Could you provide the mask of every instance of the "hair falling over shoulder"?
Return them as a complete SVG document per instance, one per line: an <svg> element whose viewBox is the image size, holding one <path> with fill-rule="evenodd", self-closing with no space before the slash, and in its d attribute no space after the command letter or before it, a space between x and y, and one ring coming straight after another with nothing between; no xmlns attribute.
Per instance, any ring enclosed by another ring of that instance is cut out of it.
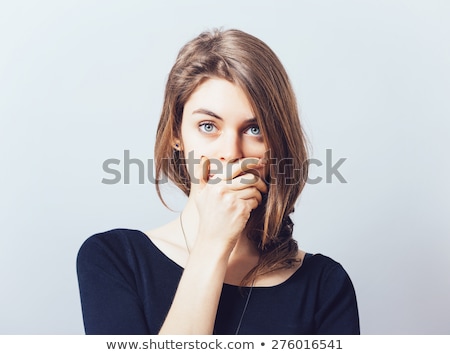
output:
<svg viewBox="0 0 450 355"><path fill-rule="evenodd" d="M236 29L224 30L215 30L204 32L186 44L180 51L174 65L170 71L165 91L163 107L157 131L155 150L156 177L166 176L188 196L190 191L190 179L179 152L173 150L172 142L180 136L181 123L184 105L200 83L209 78L222 78L238 85L243 89L249 100L268 149L266 156L270 163L270 171L267 180L269 189L260 206L253 211L245 230L248 236L255 244L260 252L260 262L243 280L244 285L259 275L278 269L292 267L298 263L298 246L292 235L293 225L290 215L293 211L296 202L305 185L308 173L308 153L306 137L300 123L296 99L286 71L275 53L262 41L251 35ZM159 196L164 203L157 180L156 188Z"/></svg>

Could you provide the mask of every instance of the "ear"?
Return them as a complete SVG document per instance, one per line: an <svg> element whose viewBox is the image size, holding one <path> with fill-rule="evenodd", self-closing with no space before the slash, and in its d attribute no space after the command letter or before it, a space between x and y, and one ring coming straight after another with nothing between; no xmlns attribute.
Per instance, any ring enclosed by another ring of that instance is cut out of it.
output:
<svg viewBox="0 0 450 355"><path fill-rule="evenodd" d="M173 145L174 149L180 151L182 150L180 141L179 139L175 139L173 143Z"/></svg>

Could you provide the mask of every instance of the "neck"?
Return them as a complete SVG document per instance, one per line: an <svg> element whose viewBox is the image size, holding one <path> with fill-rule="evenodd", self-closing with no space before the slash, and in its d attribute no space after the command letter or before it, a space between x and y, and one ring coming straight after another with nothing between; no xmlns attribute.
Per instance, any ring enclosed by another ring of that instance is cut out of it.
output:
<svg viewBox="0 0 450 355"><path fill-rule="evenodd" d="M193 250L192 249L195 243L196 239L199 222L199 216L194 202L189 198L185 207L182 211L180 217L182 219L183 233L187 243L189 245L189 249Z"/></svg>
<svg viewBox="0 0 450 355"><path fill-rule="evenodd" d="M224 282L229 284L236 285L240 285L245 276L259 263L259 258L260 256L258 251L254 245L246 236L242 235L238 240L238 241L230 256Z"/></svg>

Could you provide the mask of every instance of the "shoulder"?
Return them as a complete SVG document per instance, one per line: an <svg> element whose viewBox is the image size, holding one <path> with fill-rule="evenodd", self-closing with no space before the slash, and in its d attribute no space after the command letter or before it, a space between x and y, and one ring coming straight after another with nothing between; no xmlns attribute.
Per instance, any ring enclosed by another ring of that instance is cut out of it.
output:
<svg viewBox="0 0 450 355"><path fill-rule="evenodd" d="M125 246L131 246L135 244L140 244L144 242L145 234L139 230L129 229L113 229L103 232L97 233L91 236L84 241L80 249L80 253L93 248L107 248L112 249L117 248L121 248Z"/></svg>
<svg viewBox="0 0 450 355"><path fill-rule="evenodd" d="M354 298L355 291L351 280L347 272L341 264L333 259L322 254L306 254L301 269L301 276L303 279L310 287L318 292L317 296L319 300L327 298L333 294L340 295L343 293L351 294Z"/></svg>
<svg viewBox="0 0 450 355"><path fill-rule="evenodd" d="M317 327L317 334L360 334L358 309L355 291L349 276L341 264L330 258L321 254L312 255L308 254L304 264L310 284L309 290L315 290L311 296L314 300L315 316L315 320Z"/></svg>
<svg viewBox="0 0 450 355"><path fill-rule="evenodd" d="M310 273L312 273L318 277L327 278L333 275L337 276L338 275L342 276L347 275L346 271L340 263L329 257L322 254L312 254L306 253L303 262L302 268L303 268Z"/></svg>
<svg viewBox="0 0 450 355"><path fill-rule="evenodd" d="M77 255L77 263L79 266L86 263L94 262L98 264L106 260L113 261L128 260L140 254L152 244L144 233L138 230L128 229L113 229L111 230L95 234L86 239L81 246Z"/></svg>

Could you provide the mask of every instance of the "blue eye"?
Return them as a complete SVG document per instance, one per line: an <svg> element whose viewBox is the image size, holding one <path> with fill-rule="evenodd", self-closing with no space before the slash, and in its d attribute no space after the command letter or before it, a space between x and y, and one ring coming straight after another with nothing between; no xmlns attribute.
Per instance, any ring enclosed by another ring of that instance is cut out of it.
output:
<svg viewBox="0 0 450 355"><path fill-rule="evenodd" d="M215 128L214 124L213 124L209 122L203 122L205 123L201 123L199 126L201 130L202 131L206 133L211 133L213 132Z"/></svg>
<svg viewBox="0 0 450 355"><path fill-rule="evenodd" d="M252 135L257 136L261 135L260 128L257 126L252 126L248 128L247 132Z"/></svg>

